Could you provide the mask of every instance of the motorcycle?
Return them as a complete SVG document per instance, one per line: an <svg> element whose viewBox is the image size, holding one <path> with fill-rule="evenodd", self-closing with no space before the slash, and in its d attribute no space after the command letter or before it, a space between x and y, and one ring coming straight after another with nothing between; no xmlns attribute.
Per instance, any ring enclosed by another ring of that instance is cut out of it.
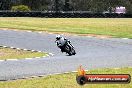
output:
<svg viewBox="0 0 132 88"><path fill-rule="evenodd" d="M57 46L60 48L62 52L67 52L65 53L70 55L69 56L77 54L76 53L76 52L73 45L69 42L65 42L67 43L62 46L58 46L59 45L56 41Z"/></svg>

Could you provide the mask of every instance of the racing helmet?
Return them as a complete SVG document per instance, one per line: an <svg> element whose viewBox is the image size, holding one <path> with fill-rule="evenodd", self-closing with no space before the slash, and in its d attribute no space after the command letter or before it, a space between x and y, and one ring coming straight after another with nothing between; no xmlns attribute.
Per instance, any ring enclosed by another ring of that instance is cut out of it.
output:
<svg viewBox="0 0 132 88"><path fill-rule="evenodd" d="M62 37L59 35L57 35L56 38L58 40Z"/></svg>

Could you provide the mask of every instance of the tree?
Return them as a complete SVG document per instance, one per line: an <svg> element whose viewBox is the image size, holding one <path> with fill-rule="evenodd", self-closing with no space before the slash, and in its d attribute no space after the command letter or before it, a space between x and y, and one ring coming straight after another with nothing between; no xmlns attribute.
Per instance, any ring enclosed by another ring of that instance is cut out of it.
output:
<svg viewBox="0 0 132 88"><path fill-rule="evenodd" d="M0 10L9 10L11 5L11 0L0 0Z"/></svg>
<svg viewBox="0 0 132 88"><path fill-rule="evenodd" d="M101 13L105 11L109 11L111 13L113 9L114 8L118 6L122 6L126 7L128 13L132 13L132 0L0 0L0 10L10 10L12 6L19 5L24 5L28 6L31 10L40 11L50 10L57 11L74 11L72 10L79 11L88 11L97 12Z"/></svg>
<svg viewBox="0 0 132 88"><path fill-rule="evenodd" d="M127 8L127 13L128 13L132 14L132 0L127 0L125 4L126 10Z"/></svg>
<svg viewBox="0 0 132 88"><path fill-rule="evenodd" d="M91 6L91 0L71 0L72 4L71 5L75 11L89 11L89 10Z"/></svg>
<svg viewBox="0 0 132 88"><path fill-rule="evenodd" d="M21 0L21 3L30 7L32 11L33 10L43 10L45 9L43 8L48 9L48 5L50 4L50 0Z"/></svg>
<svg viewBox="0 0 132 88"><path fill-rule="evenodd" d="M73 9L73 7L70 1L71 0L65 0L65 2L63 10L66 11L72 11Z"/></svg>
<svg viewBox="0 0 132 88"><path fill-rule="evenodd" d="M51 2L53 2L51 6L53 8L50 10L54 11L58 11L57 12L65 10L64 9L64 0L54 0Z"/></svg>
<svg viewBox="0 0 132 88"><path fill-rule="evenodd" d="M25 12L30 11L29 7L24 5L20 5L16 6L12 6L11 10L17 12Z"/></svg>
<svg viewBox="0 0 132 88"><path fill-rule="evenodd" d="M88 11L97 12L101 12L101 13L105 11L109 11L110 13L114 10L112 9L118 6L125 6L126 7L128 12L130 12L132 7L131 8L132 2L132 0L70 0L72 1L72 5L74 8L74 10L79 11L77 10L82 11Z"/></svg>

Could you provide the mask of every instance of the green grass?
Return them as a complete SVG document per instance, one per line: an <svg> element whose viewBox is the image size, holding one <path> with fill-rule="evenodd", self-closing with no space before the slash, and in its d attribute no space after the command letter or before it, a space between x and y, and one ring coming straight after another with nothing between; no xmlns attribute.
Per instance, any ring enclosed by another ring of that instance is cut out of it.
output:
<svg viewBox="0 0 132 88"><path fill-rule="evenodd" d="M0 60L11 59L18 59L31 58L37 57L46 56L47 54L46 53L36 52L27 51L14 49L8 48L4 48L0 47Z"/></svg>
<svg viewBox="0 0 132 88"><path fill-rule="evenodd" d="M8 28L24 30L39 31L57 32L65 32L79 34L91 34L104 35L108 35L116 37L123 37L132 38L132 18L0 18L0 28Z"/></svg>
<svg viewBox="0 0 132 88"><path fill-rule="evenodd" d="M87 84L83 86L78 85L76 82L76 74L78 73L68 73L70 74L66 74L56 75L50 76L39 78L30 79L24 80L6 81L8 82L0 82L0 88L132 88L132 83L128 84ZM109 73L114 74L128 74L132 75L132 68L131 68L125 67L127 68L114 69L104 68L106 69L101 69L91 70L86 73L95 74L111 74Z"/></svg>

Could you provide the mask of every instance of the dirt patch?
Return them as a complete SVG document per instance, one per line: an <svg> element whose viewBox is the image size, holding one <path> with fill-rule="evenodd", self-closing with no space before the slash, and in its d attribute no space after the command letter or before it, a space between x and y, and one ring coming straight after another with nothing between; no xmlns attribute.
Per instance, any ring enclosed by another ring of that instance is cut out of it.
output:
<svg viewBox="0 0 132 88"><path fill-rule="evenodd" d="M104 35L90 34L78 34L74 33L62 32L56 32L42 31L32 31L34 32L39 32L46 33L50 34L50 33L54 34L58 34L70 36L74 35L81 36L88 36L100 38L112 38L112 36L108 35ZM32 30L21 30L13 28L0 28L0 30L5 30L3 29L7 30L11 30L22 31L20 32L25 31L30 31Z"/></svg>
<svg viewBox="0 0 132 88"><path fill-rule="evenodd" d="M90 34L78 34L81 36L89 36L101 38L112 38L112 36L106 35L102 35Z"/></svg>
<svg viewBox="0 0 132 88"><path fill-rule="evenodd" d="M4 56L8 54L5 53L3 52L0 52L0 56Z"/></svg>
<svg viewBox="0 0 132 88"><path fill-rule="evenodd" d="M42 31L40 32L49 33L58 34L70 36L74 35L77 36L88 36L100 38L112 38L112 36L107 35L103 35L91 34L77 34L73 33L61 32L50 32L46 31Z"/></svg>
<svg viewBox="0 0 132 88"><path fill-rule="evenodd" d="M0 30L10 30L21 31L31 31L29 30L25 30L23 29L19 30L21 29L9 28L0 28Z"/></svg>

